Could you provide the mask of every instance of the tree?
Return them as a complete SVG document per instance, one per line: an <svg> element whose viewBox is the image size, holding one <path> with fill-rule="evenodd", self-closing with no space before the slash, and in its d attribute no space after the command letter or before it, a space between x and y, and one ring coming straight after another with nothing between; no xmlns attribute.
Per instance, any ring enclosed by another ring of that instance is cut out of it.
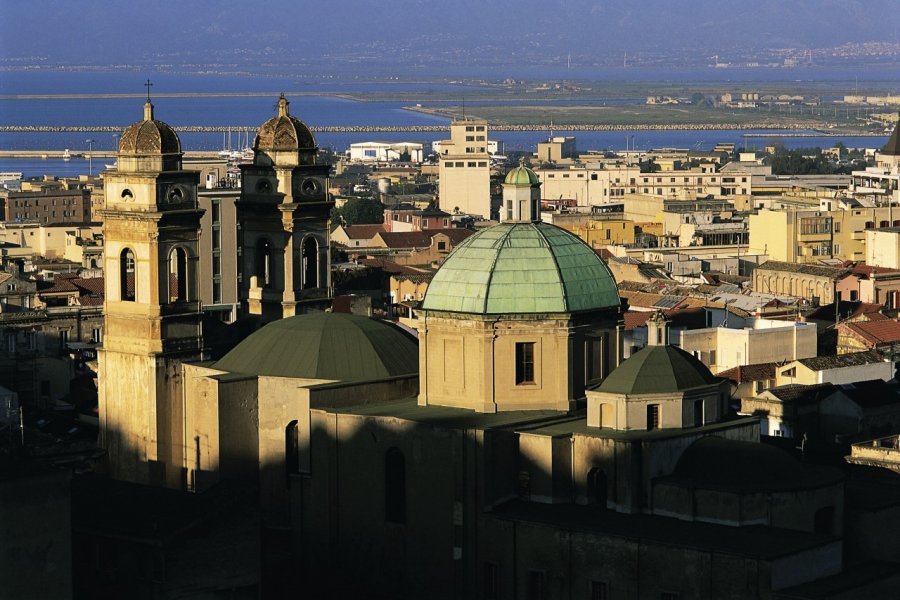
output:
<svg viewBox="0 0 900 600"><path fill-rule="evenodd" d="M335 207L332 211L331 217L334 224L352 225L361 224L379 224L383 222L384 205L376 200L368 198L350 198L341 208Z"/></svg>

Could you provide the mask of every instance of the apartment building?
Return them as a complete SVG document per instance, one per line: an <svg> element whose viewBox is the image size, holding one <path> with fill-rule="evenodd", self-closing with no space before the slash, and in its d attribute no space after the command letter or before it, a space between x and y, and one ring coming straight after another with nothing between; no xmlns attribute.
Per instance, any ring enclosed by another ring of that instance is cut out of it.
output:
<svg viewBox="0 0 900 600"><path fill-rule="evenodd" d="M449 212L459 211L468 214L491 218L490 157L488 143L488 129L487 122L483 120L454 121L450 126L451 134L450 140L441 141L439 147L439 205L442 210Z"/></svg>
<svg viewBox="0 0 900 600"><path fill-rule="evenodd" d="M752 195L752 175L748 172L739 172L717 173L711 164L688 170L666 170L643 174L637 165L604 165L602 169L596 165L574 165L566 168L548 167L534 169L541 181L542 200L575 199L579 207L620 201L628 194L654 195L676 200L693 200L706 197L723 198Z"/></svg>
<svg viewBox="0 0 900 600"><path fill-rule="evenodd" d="M38 223L44 225L69 224L83 224L91 221L91 192L86 189L65 190L61 189L49 189L40 191L0 191L0 206L3 220L8 223Z"/></svg>
<svg viewBox="0 0 900 600"><path fill-rule="evenodd" d="M868 231L896 227L900 227L900 210L892 207L864 208L859 207L845 210L824 211L820 210L781 210L761 209L755 214L750 216L750 246L753 250L768 254L774 260L790 262L813 262L826 258L859 261L866 260L866 237Z"/></svg>

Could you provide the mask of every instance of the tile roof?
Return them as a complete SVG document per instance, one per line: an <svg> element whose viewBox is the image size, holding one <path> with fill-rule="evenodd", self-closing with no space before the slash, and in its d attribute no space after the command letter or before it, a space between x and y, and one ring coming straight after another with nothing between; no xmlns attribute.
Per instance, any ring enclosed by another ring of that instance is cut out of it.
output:
<svg viewBox="0 0 900 600"><path fill-rule="evenodd" d="M454 245L467 238L475 232L471 230L462 228L449 228L445 229L424 230L415 232L382 232L377 234L382 240L388 248L423 248L430 247L434 236L439 234L443 234L447 236L452 244Z"/></svg>
<svg viewBox="0 0 900 600"><path fill-rule="evenodd" d="M385 231L383 224L361 224L357 225L349 225L343 227L344 231L349 239L369 240L373 238L377 233Z"/></svg>
<svg viewBox="0 0 900 600"><path fill-rule="evenodd" d="M900 321L891 319L889 320L862 321L847 323L842 323L838 325L839 330L856 336L873 345L884 343L900 341Z"/></svg>
<svg viewBox="0 0 900 600"><path fill-rule="evenodd" d="M821 265L809 264L803 264L769 260L757 267L757 270L764 270L782 272L790 272L807 275L825 277L835 280L841 279L850 272L848 269Z"/></svg>
<svg viewBox="0 0 900 600"><path fill-rule="evenodd" d="M765 392L784 402L799 403L817 402L830 395L837 387L830 383L819 383L821 384L808 385L792 384L770 388Z"/></svg>
<svg viewBox="0 0 900 600"><path fill-rule="evenodd" d="M865 365L884 362L884 358L878 353L872 350L838 355L821 356L801 359L798 362L811 369L817 371Z"/></svg>
<svg viewBox="0 0 900 600"><path fill-rule="evenodd" d="M763 363L752 365L741 365L718 373L719 377L729 379L739 384L743 382L752 381L762 381L775 379L776 370L780 363Z"/></svg>
<svg viewBox="0 0 900 600"><path fill-rule="evenodd" d="M402 265L390 260L378 258L364 258L357 261L357 263L369 267L383 270L385 272L391 274L420 274L422 271Z"/></svg>

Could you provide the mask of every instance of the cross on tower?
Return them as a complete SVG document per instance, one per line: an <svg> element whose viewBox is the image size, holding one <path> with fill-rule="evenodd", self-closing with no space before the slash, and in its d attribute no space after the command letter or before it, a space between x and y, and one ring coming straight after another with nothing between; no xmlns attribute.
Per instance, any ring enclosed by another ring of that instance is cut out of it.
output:
<svg viewBox="0 0 900 600"><path fill-rule="evenodd" d="M149 79L147 79L147 81L144 85L147 89L147 102L150 102L150 88L153 85Z"/></svg>

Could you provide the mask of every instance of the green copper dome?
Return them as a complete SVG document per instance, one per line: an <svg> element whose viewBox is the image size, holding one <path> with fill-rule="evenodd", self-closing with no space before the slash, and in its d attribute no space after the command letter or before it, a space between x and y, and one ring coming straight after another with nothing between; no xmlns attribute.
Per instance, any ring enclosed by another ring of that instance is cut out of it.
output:
<svg viewBox="0 0 900 600"><path fill-rule="evenodd" d="M504 181L504 184L511 185L532 185L540 183L539 179L535 172L520 162L520 165L508 172Z"/></svg>
<svg viewBox="0 0 900 600"><path fill-rule="evenodd" d="M366 317L340 313L313 313L286 318L272 322L250 335L211 367L216 369L240 374L350 381L372 380L402 375L415 374L418 370L418 349L415 340L394 325Z"/></svg>
<svg viewBox="0 0 900 600"><path fill-rule="evenodd" d="M422 309L478 314L558 313L586 311L620 306L616 283L611 273L596 253L575 235L554 225L539 222L499 224L476 233L457 246L444 262L429 285L422 305Z"/></svg>
<svg viewBox="0 0 900 600"><path fill-rule="evenodd" d="M619 366L597 387L596 391L630 395L675 392L697 387L719 383L721 380L713 375L707 367L695 357L677 347L660 345L646 347L630 357Z"/></svg>

